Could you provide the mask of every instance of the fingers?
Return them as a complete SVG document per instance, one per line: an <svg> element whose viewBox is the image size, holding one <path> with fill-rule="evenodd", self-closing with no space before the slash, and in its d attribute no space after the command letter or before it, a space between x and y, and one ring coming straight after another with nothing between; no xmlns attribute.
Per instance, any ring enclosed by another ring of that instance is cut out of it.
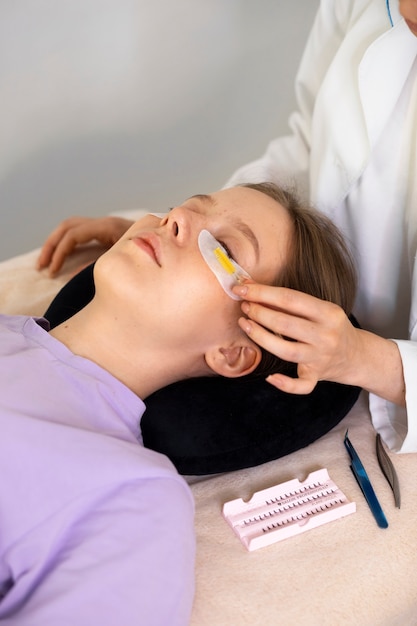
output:
<svg viewBox="0 0 417 626"><path fill-rule="evenodd" d="M42 269L48 266L51 274L60 269L63 261L59 254L54 260L54 255L57 248L64 237L68 229L72 229L77 222L78 224L78 218L71 218L63 222L49 235L43 245L37 261L37 268Z"/></svg>
<svg viewBox="0 0 417 626"><path fill-rule="evenodd" d="M316 378L293 378L280 374L272 374L266 378L266 381L283 392L298 395L307 395L313 391L318 381Z"/></svg>
<svg viewBox="0 0 417 626"><path fill-rule="evenodd" d="M302 342L313 341L317 326L314 320L300 317L295 313L290 313L259 304L253 303L243 302L241 306L243 312L247 315L249 319L257 323L257 331L262 337L262 328L267 329L276 336L287 337Z"/></svg>
<svg viewBox="0 0 417 626"><path fill-rule="evenodd" d="M348 370L351 357L351 344L352 326L342 308L337 305L291 289L254 284L247 284L234 290L244 299L241 305L242 311L246 316L239 319L239 325L253 341L270 353L285 361L297 364L298 378L294 379L275 372L267 378L269 383L288 393L305 394L311 392L319 380L342 382Z"/></svg>
<svg viewBox="0 0 417 626"><path fill-rule="evenodd" d="M91 240L91 220L87 218L74 217L66 220L59 225L47 238L41 250L37 263L38 270L48 267L51 275L54 275L62 266L65 259L74 249L77 245Z"/></svg>
<svg viewBox="0 0 417 626"><path fill-rule="evenodd" d="M251 319L241 317L238 321L239 325L252 340L267 351L277 356L285 361L296 363L307 362L312 358L313 346L309 341L304 341L299 338L302 334L308 336L308 331L297 330L297 319L291 324L295 330L289 335L279 332L279 324L273 323L273 330L271 326L265 327L263 324L255 322L251 315ZM312 333L316 334L314 328L312 328ZM300 320L301 325L305 320ZM257 317L269 317L261 315ZM285 337L291 337L292 341ZM282 325L289 327L290 324Z"/></svg>
<svg viewBox="0 0 417 626"><path fill-rule="evenodd" d="M233 290L243 297L242 310L249 319L257 323L258 327L248 328L250 332L256 332L256 340L266 341L266 335L259 327L266 329L275 335L290 338L295 341L310 344L316 343L325 330L329 342L332 334L338 334L345 324L346 316L344 312L338 305L292 289L248 283ZM269 349L267 345L261 344L265 349Z"/></svg>
<svg viewBox="0 0 417 626"><path fill-rule="evenodd" d="M241 317L239 324L255 343L262 346L264 349L285 361L298 364L297 371L298 378L294 378L278 373L273 373L266 378L266 381L282 391L290 394L305 395L311 393L319 380L317 373L314 367L310 367L306 364L314 361L314 347L307 343L303 344L299 342L290 341L280 336L277 336L250 320Z"/></svg>
<svg viewBox="0 0 417 626"><path fill-rule="evenodd" d="M65 260L74 250L79 245L88 243L94 240L100 242L103 246L108 247L112 245L123 235L133 222L127 219L115 217L95 218L73 217L62 222L49 236L44 243L37 261L37 265L38 269L49 268L49 272L52 276L60 270Z"/></svg>
<svg viewBox="0 0 417 626"><path fill-rule="evenodd" d="M243 285L239 285L234 288L234 292L241 297L244 301L262 304L271 309L277 311L286 311L294 315L311 319L315 319L320 316L321 309L323 301L318 298L302 292L287 288L247 282Z"/></svg>

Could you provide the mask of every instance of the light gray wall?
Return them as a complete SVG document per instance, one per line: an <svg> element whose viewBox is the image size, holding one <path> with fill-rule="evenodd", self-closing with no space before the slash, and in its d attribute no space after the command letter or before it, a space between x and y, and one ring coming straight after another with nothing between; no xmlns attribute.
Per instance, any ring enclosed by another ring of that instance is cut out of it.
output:
<svg viewBox="0 0 417 626"><path fill-rule="evenodd" d="M293 79L318 4L318 0L2 0L0 7L0 260L38 247L52 228L68 215L98 215L141 206L160 211L194 193L212 191L221 187L236 168L261 154L270 138L287 132L287 118L294 104Z"/></svg>

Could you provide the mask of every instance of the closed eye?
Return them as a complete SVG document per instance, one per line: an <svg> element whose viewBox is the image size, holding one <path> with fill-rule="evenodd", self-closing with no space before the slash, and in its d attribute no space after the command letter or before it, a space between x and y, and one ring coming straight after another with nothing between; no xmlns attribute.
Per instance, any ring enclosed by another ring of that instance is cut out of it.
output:
<svg viewBox="0 0 417 626"><path fill-rule="evenodd" d="M219 240L217 240L218 242L222 247L226 253L228 257L229 258L234 261L236 262L236 260L230 249L223 241Z"/></svg>

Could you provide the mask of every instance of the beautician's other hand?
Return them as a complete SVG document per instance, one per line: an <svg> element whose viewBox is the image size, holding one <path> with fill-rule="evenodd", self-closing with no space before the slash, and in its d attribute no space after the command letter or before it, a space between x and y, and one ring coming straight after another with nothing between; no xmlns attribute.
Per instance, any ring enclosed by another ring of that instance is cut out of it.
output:
<svg viewBox="0 0 417 626"><path fill-rule="evenodd" d="M63 221L48 237L43 245L37 261L37 268L42 269L48 267L51 276L55 275L61 268L67 256L69 256L78 245L85 244L94 240L108 248L112 246L126 231L132 225L133 221L118 217L89 218L83 217L72 217Z"/></svg>
<svg viewBox="0 0 417 626"><path fill-rule="evenodd" d="M311 393L318 381L323 380L358 386L399 405L405 405L405 387L400 354L396 343L354 326L341 308L334 304L291 289L261 285L256 283L247 283L233 290L243 298L242 310L248 318L240 318L239 325L253 341L280 358L297 364L298 378L294 379L279 373L269 376L266 380L283 391L296 394Z"/></svg>

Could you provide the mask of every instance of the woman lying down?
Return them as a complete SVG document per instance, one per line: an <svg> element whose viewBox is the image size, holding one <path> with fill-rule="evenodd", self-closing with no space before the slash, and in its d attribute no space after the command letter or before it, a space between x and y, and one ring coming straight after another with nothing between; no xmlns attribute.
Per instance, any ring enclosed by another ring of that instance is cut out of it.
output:
<svg viewBox="0 0 417 626"><path fill-rule="evenodd" d="M189 621L194 591L194 560L193 501L189 487L167 457L143 446L139 427L147 396L178 380L202 376L242 377L258 372L274 381L281 360L251 340L257 325L246 318L247 304L242 302L247 284L282 285L275 308L284 311L294 289L333 302L334 320L346 320L354 299L355 276L351 260L337 229L324 217L299 205L291 195L269 184L236 187L207 195L193 196L161 219L150 214L137 222L96 262L94 270L95 296L82 310L50 331L45 319L1 316L0 431L0 619L3 624L69 624L184 626ZM288 346L284 359L292 360L300 342L282 339Z"/></svg>

